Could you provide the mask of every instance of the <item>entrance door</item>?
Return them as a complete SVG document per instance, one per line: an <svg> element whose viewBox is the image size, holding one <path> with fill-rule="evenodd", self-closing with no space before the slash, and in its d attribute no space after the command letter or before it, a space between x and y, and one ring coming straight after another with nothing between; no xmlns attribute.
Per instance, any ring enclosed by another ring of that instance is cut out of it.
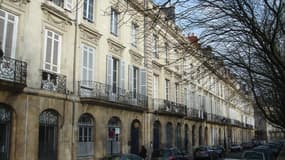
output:
<svg viewBox="0 0 285 160"><path fill-rule="evenodd" d="M50 111L45 111L41 113L40 117L39 136L39 160L57 160L57 143L58 123L58 115L56 112L49 110Z"/></svg>
<svg viewBox="0 0 285 160"><path fill-rule="evenodd" d="M160 123L159 121L155 121L154 123L153 130L153 150L155 151L159 150L160 140Z"/></svg>
<svg viewBox="0 0 285 160"><path fill-rule="evenodd" d="M140 146L139 141L140 125L141 124L137 121L133 121L131 128L131 153L136 154L138 155L139 153L139 144Z"/></svg>
<svg viewBox="0 0 285 160"><path fill-rule="evenodd" d="M11 120L11 112L9 111L5 108L0 106L0 159L3 160L8 160L9 158L10 141L11 127L10 128Z"/></svg>

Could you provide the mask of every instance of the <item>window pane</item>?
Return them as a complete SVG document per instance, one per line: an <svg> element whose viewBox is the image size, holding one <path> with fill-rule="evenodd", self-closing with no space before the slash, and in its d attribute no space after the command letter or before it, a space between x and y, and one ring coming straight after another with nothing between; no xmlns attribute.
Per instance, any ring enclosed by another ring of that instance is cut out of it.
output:
<svg viewBox="0 0 285 160"><path fill-rule="evenodd" d="M82 80L88 80L87 77L87 68L83 68L82 71L83 69L82 77L83 75Z"/></svg>
<svg viewBox="0 0 285 160"><path fill-rule="evenodd" d="M4 21L1 17L0 20L0 44L3 49L3 45L2 47L3 44L3 40L4 30ZM0 13L1 13L1 12L0 11Z"/></svg>
<svg viewBox="0 0 285 160"><path fill-rule="evenodd" d="M87 54L87 50L85 48L83 51L83 66L86 67L87 67L88 64L87 63L88 59Z"/></svg>
<svg viewBox="0 0 285 160"><path fill-rule="evenodd" d="M10 22L9 21L7 25L6 38L5 51L5 55L9 57L11 57L11 53L12 47L13 36L14 24Z"/></svg>
<svg viewBox="0 0 285 160"><path fill-rule="evenodd" d="M49 38L47 38L46 51L46 62L49 62L50 64L51 60L51 46L52 40Z"/></svg>
<svg viewBox="0 0 285 160"><path fill-rule="evenodd" d="M88 135L88 131L87 128L84 128L84 142L87 142Z"/></svg>
<svg viewBox="0 0 285 160"><path fill-rule="evenodd" d="M14 19L16 18L12 15L8 15L8 19L12 21L16 20Z"/></svg>
<svg viewBox="0 0 285 160"><path fill-rule="evenodd" d="M56 65L58 64L58 55L59 43L58 45L59 42L58 41L54 41L54 46L53 50L54 48L53 55L53 64Z"/></svg>
<svg viewBox="0 0 285 160"><path fill-rule="evenodd" d="M89 49L89 66L88 64L89 69L92 69L93 65L93 55L92 50L90 51Z"/></svg>

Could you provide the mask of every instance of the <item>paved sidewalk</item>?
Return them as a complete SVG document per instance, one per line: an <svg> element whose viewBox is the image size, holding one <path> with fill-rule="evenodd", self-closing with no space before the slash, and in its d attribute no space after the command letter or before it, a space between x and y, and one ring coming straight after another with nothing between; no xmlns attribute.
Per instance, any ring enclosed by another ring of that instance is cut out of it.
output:
<svg viewBox="0 0 285 160"><path fill-rule="evenodd" d="M278 156L277 160L285 160L285 145L284 145Z"/></svg>

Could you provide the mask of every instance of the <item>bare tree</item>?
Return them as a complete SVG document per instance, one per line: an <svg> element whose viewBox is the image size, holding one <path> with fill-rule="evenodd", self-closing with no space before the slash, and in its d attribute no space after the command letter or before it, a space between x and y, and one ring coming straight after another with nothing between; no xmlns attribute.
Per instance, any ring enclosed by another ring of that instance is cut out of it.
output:
<svg viewBox="0 0 285 160"><path fill-rule="evenodd" d="M188 0L156 0L158 3L151 8L135 9L143 14L152 18L152 21L148 21L148 29L155 29L156 23L174 21L179 26L182 33L187 34L193 32L193 28L202 32L199 38L202 48L206 48L210 45L212 49L210 53L206 52L195 52L189 43L175 43L171 44L171 50L175 51L176 49L182 51L181 56L177 58L168 60L165 65L183 64L182 61L192 56L200 59L201 63L190 71L186 70L186 74L201 76L192 72L200 72L200 68L205 66L213 69L207 71L208 73L203 72L203 76L206 76L209 72L213 73L223 72L229 69L240 83L245 84L250 88L257 107L261 110L266 119L280 127L285 128L285 26L285 2L282 0ZM175 15L168 19L166 10L175 8ZM127 0L116 0L121 4L128 5L134 2ZM125 7L128 14L132 14L131 9L134 7Z"/></svg>
<svg viewBox="0 0 285 160"><path fill-rule="evenodd" d="M269 121L285 129L285 55L284 51L285 25L285 2L281 0L227 0L212 0L182 1L178 0L172 3L177 4L177 21L183 30L187 31L196 27L200 29L202 33L200 38L202 45L209 45L213 47L214 55L224 60L224 64L229 67L239 81L248 85L250 88L257 106Z"/></svg>

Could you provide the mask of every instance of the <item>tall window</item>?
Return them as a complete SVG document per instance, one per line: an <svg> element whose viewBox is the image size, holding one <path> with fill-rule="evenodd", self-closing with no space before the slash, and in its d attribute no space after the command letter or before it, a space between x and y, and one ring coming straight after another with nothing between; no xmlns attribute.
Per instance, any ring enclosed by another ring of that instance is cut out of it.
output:
<svg viewBox="0 0 285 160"><path fill-rule="evenodd" d="M117 93L117 89L119 86L118 87L119 83L119 60L114 58L113 59L113 85L112 83L113 88L113 90L112 88L113 93Z"/></svg>
<svg viewBox="0 0 285 160"><path fill-rule="evenodd" d="M81 75L82 85L87 86L88 86L89 82L92 81L93 81L94 73L94 48L91 47L83 44L82 47L82 70Z"/></svg>
<svg viewBox="0 0 285 160"><path fill-rule="evenodd" d="M51 0L52 2L58 6L63 7L64 5L64 0Z"/></svg>
<svg viewBox="0 0 285 160"><path fill-rule="evenodd" d="M88 114L84 114L80 116L78 123L78 140L77 155L80 156L90 156L94 155L94 130L94 121L92 116Z"/></svg>
<svg viewBox="0 0 285 160"><path fill-rule="evenodd" d="M170 85L170 81L167 79L165 79L165 99L168 100L169 100L169 95Z"/></svg>
<svg viewBox="0 0 285 160"><path fill-rule="evenodd" d="M138 27L137 24L133 23L131 25L131 43L135 48L137 45L137 31Z"/></svg>
<svg viewBox="0 0 285 160"><path fill-rule="evenodd" d="M0 105L0 159L3 160L9 160L10 146L11 128L11 116L12 116L10 111L8 107L7 109L6 106Z"/></svg>
<svg viewBox="0 0 285 160"><path fill-rule="evenodd" d="M138 95L136 95L138 91L138 83L139 79L138 81L139 73L139 69L135 67L133 69L133 89L134 95L133 95L135 99L137 96Z"/></svg>
<svg viewBox="0 0 285 160"><path fill-rule="evenodd" d="M61 47L61 36L58 34L52 31L46 29L45 32L45 54L44 65L44 69L50 71L55 72L59 72L60 61Z"/></svg>
<svg viewBox="0 0 285 160"><path fill-rule="evenodd" d="M57 147L58 141L57 137L58 131L58 114L54 111L50 110L46 110L40 114L39 121L39 160L57 160Z"/></svg>
<svg viewBox="0 0 285 160"><path fill-rule="evenodd" d="M165 50L164 48L165 52L165 63L168 64L169 64L169 56L168 58L169 54L168 51L169 53L168 49L168 45L169 44L165 43Z"/></svg>
<svg viewBox="0 0 285 160"><path fill-rule="evenodd" d="M111 33L116 36L118 36L118 12L114 9L112 7L111 12Z"/></svg>
<svg viewBox="0 0 285 160"><path fill-rule="evenodd" d="M84 0L83 13L83 18L89 21L89 22L93 22L93 12L94 0Z"/></svg>
<svg viewBox="0 0 285 160"><path fill-rule="evenodd" d="M17 33L18 17L11 14L10 13L3 10L0 10L0 46L4 53L4 56L10 57L14 57L15 56L16 40Z"/></svg>
<svg viewBox="0 0 285 160"><path fill-rule="evenodd" d="M124 84L125 78L125 62L122 60L117 59L113 57L111 56L113 55L107 55L107 79L106 79L108 87L108 93L112 93L112 95L116 95L118 93L123 93L125 88Z"/></svg>
<svg viewBox="0 0 285 160"><path fill-rule="evenodd" d="M159 57L158 54L158 36L154 34L153 37L153 53L154 57L158 58Z"/></svg>
<svg viewBox="0 0 285 160"><path fill-rule="evenodd" d="M158 98L158 85L159 77L160 76L154 75L153 80L153 98Z"/></svg>
<svg viewBox="0 0 285 160"><path fill-rule="evenodd" d="M179 84L177 83L175 83L175 102L178 103L178 94Z"/></svg>

